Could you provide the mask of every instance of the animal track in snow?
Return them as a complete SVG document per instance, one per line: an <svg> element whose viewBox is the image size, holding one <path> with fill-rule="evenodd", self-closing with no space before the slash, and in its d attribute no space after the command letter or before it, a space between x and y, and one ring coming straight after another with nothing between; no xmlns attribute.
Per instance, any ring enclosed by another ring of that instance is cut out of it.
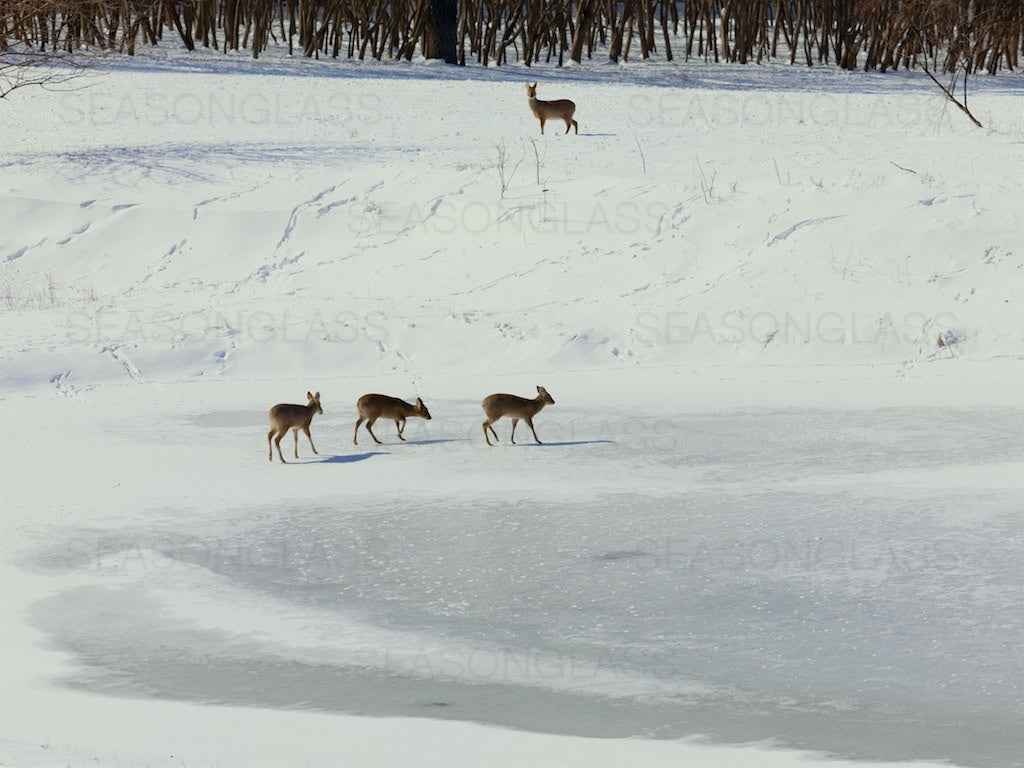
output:
<svg viewBox="0 0 1024 768"><path fill-rule="evenodd" d="M110 353L113 358L121 365L132 379L137 382L142 382L142 376L138 369L126 355L121 350L121 345L112 345L106 346L100 351Z"/></svg>
<svg viewBox="0 0 1024 768"><path fill-rule="evenodd" d="M152 263L144 276L137 284L128 289L127 293L131 294L149 282L157 274L166 270L173 256L184 248L188 238L182 238L178 243L172 244L168 250L154 263Z"/></svg>
<svg viewBox="0 0 1024 768"><path fill-rule="evenodd" d="M25 246L13 252L6 257L5 261L14 261L22 257L30 250L39 247L48 239L45 237L40 240L37 243Z"/></svg>
<svg viewBox="0 0 1024 768"><path fill-rule="evenodd" d="M337 207L350 204L356 201L359 198L356 196L351 196L328 204L317 209L316 214L317 219L321 218Z"/></svg>
<svg viewBox="0 0 1024 768"><path fill-rule="evenodd" d="M235 293L248 284L253 281L265 282L269 278L276 272L283 268L298 263L306 254L305 250L294 255L287 256L269 264L264 264L246 277L236 282L228 291L228 293Z"/></svg>
<svg viewBox="0 0 1024 768"><path fill-rule="evenodd" d="M297 224L298 218L302 211L315 205L326 196L336 190L338 185L334 185L320 192L313 197L301 202L293 208L281 238L276 247L280 249L291 237Z"/></svg>
<svg viewBox="0 0 1024 768"><path fill-rule="evenodd" d="M798 230L808 226L817 225L827 221L844 217L843 213L838 215L805 220L800 222L779 233L768 242L769 247L784 240Z"/></svg>
<svg viewBox="0 0 1024 768"><path fill-rule="evenodd" d="M77 390L75 386L69 383L69 379L71 375L71 371L67 371L62 373L51 376L49 380L55 387L58 393L65 397L72 397L79 400L83 399Z"/></svg>
<svg viewBox="0 0 1024 768"><path fill-rule="evenodd" d="M1000 262L1001 260L997 254L1001 250L999 246L991 246L985 249L983 258L983 262L988 265L992 265Z"/></svg>
<svg viewBox="0 0 1024 768"><path fill-rule="evenodd" d="M232 200L253 192L259 189L262 185L258 184L249 188L233 192L226 195L217 196L198 201L193 207L193 222L197 219L200 208L212 204Z"/></svg>
<svg viewBox="0 0 1024 768"><path fill-rule="evenodd" d="M74 230L66 237L64 239L57 242L57 246L64 246L70 243L89 230L91 223L87 223L75 230Z"/></svg>

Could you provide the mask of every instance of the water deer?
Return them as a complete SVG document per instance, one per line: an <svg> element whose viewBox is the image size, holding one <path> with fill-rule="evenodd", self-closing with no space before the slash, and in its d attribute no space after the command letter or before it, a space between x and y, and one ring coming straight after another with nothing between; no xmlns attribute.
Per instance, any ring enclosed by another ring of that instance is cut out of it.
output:
<svg viewBox="0 0 1024 768"><path fill-rule="evenodd" d="M269 461L273 461L273 448L271 441L273 437L281 463L286 463L281 452L280 443L289 429L294 430L295 442L295 458L298 458L297 446L299 429L303 430L309 440L314 454L318 454L311 438L310 425L314 415L323 413L320 401L320 393L312 394L307 392L308 402L306 406L295 404L277 404L269 410L270 428L268 435Z"/></svg>
<svg viewBox="0 0 1024 768"><path fill-rule="evenodd" d="M372 431L373 424L381 417L395 421L399 439L405 441L403 434L407 417L418 417L428 420L432 417L421 399L417 398L414 406L398 398L377 394L367 394L359 398L356 405L358 416L355 426L353 443L357 445L358 428L366 420L366 428L376 443L382 444Z"/></svg>
<svg viewBox="0 0 1024 768"><path fill-rule="evenodd" d="M542 444L537 436L533 423L533 417L548 404L554 405L555 401L544 387L537 386L538 397L532 399L524 398L508 394L493 394L485 398L481 404L487 418L483 423L483 429L488 445L492 445L488 431L494 435L496 441L500 441L496 433L491 425L504 416L509 416L512 420L511 444L515 444L514 435L516 427L520 419L524 420L530 428L537 443Z"/></svg>
<svg viewBox="0 0 1024 768"><path fill-rule="evenodd" d="M576 106L573 101L564 99L551 101L538 100L536 96L537 83L531 84L526 84L529 105L533 113L540 120L541 133L544 133L545 122L549 119L563 120L566 124L566 135L571 128L575 128L575 133L578 134L578 123L573 118Z"/></svg>

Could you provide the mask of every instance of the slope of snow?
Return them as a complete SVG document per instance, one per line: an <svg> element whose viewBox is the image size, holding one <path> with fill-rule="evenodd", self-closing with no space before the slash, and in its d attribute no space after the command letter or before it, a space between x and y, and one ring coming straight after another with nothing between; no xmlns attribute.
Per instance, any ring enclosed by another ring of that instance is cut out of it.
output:
<svg viewBox="0 0 1024 768"><path fill-rule="evenodd" d="M1024 82L1017 76L978 82L971 106L988 128L972 130L917 77L766 67L646 66L485 71L435 67L154 55L107 67L83 90L4 103L5 142L0 190L0 376L3 382L4 682L0 762L12 765L395 765L819 765L828 755L885 761L928 760L983 766L1019 765L1021 586L1021 212ZM494 390L530 394L541 383L557 400L536 418L544 447L483 444L479 400ZM266 409L277 401L299 402L307 389L322 391L324 408L292 467L266 462ZM351 445L355 398L369 390L425 399L434 420L410 420L404 445L384 422ZM540 134L525 102L524 79L540 80L540 97L575 99L581 135Z"/></svg>

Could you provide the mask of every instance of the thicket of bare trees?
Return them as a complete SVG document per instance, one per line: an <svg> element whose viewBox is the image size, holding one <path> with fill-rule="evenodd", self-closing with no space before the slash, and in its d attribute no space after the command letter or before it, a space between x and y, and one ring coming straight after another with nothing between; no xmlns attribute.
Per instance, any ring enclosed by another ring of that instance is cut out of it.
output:
<svg viewBox="0 0 1024 768"><path fill-rule="evenodd" d="M179 39L190 51L199 46L225 50L246 50L256 58L270 46L285 46L289 53L315 57L410 59L418 52L461 64L581 60L585 57L624 61L632 58L701 59L742 63L781 59L810 66L819 63L881 70L927 66L930 72L991 73L1018 66L1024 43L1024 4L1019 0L180 0L0 0L0 52L18 44L40 51L74 51L83 48L102 48L133 54L140 45L156 45L166 38Z"/></svg>

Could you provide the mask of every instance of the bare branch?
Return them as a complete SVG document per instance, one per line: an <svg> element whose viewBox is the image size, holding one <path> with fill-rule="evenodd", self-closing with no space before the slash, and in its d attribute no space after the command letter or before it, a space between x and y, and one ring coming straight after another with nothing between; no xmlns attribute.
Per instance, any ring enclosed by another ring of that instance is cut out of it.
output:
<svg viewBox="0 0 1024 768"><path fill-rule="evenodd" d="M917 175L917 171L904 167L892 161L889 162L897 168L904 171L912 174Z"/></svg>
<svg viewBox="0 0 1024 768"><path fill-rule="evenodd" d="M967 72L963 73L964 81L964 101L958 100L952 90L943 85L934 75L928 67L926 60L923 67L924 72L943 93L947 99L959 108L977 127L982 128L982 124L972 113L966 105Z"/></svg>
<svg viewBox="0 0 1024 768"><path fill-rule="evenodd" d="M19 52L8 50L0 54L0 99L4 98L15 91L27 87L33 86L58 90L81 77L86 69L84 65L69 54L61 52L23 51Z"/></svg>

